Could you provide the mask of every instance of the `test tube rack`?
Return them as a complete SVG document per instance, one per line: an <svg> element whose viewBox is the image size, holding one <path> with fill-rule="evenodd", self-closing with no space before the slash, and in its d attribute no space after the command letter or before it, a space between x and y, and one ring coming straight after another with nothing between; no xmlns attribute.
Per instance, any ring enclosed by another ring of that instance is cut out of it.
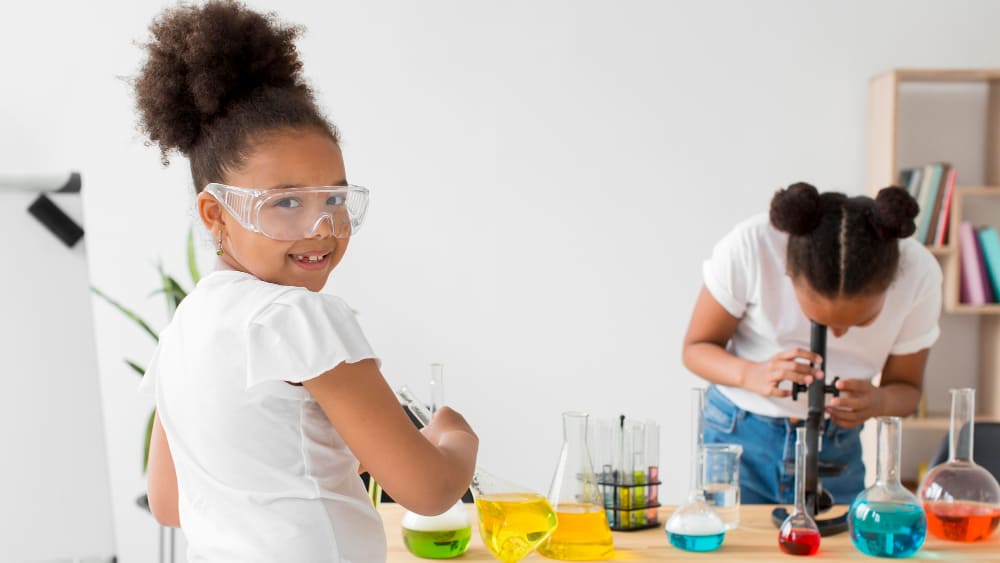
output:
<svg viewBox="0 0 1000 563"><path fill-rule="evenodd" d="M598 483L604 500L605 510L610 528L616 531L633 531L657 527L661 524L658 516L660 504L658 500L658 489L661 484L656 467L652 467L647 472L631 474L622 474L608 468L599 473Z"/></svg>

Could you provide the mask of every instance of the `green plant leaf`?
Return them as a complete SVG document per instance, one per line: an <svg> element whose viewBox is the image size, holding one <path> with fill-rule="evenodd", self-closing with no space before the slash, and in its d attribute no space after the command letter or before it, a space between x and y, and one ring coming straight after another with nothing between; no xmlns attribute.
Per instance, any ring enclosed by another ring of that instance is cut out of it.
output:
<svg viewBox="0 0 1000 563"><path fill-rule="evenodd" d="M196 286L200 279L200 272L197 264L194 241L193 227L189 227L187 239L187 255L188 267L192 281Z"/></svg>
<svg viewBox="0 0 1000 563"><path fill-rule="evenodd" d="M150 446L151 442L151 436L156 412L154 408L150 415L146 427L144 441L144 446L142 464L142 471L144 475L147 471Z"/></svg>
<svg viewBox="0 0 1000 563"><path fill-rule="evenodd" d="M124 362L141 376L142 378L145 374L145 368L141 367L137 363L132 361L128 359L124 359Z"/></svg>
<svg viewBox="0 0 1000 563"><path fill-rule="evenodd" d="M166 274L163 269L162 264L158 264L158 268L161 278L162 288L157 292L161 292L165 295L167 302L168 318L172 318L173 314L180 303L188 294L177 281L172 277Z"/></svg>
<svg viewBox="0 0 1000 563"><path fill-rule="evenodd" d="M126 308L116 301L105 294L95 287L91 286L91 291L96 295L100 297L110 304L136 323L151 336L154 340L158 342L158 335L145 321L132 311Z"/></svg>

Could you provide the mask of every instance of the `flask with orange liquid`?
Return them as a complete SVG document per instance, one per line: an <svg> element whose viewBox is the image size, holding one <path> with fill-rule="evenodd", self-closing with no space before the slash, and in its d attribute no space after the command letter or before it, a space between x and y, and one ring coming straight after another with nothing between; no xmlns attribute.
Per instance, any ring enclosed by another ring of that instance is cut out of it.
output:
<svg viewBox="0 0 1000 563"><path fill-rule="evenodd" d="M984 540L992 535L1000 523L1000 487L991 473L973 461L974 408L975 390L970 388L951 390L952 398L949 443L949 458L947 462L935 467L927 473L922 482L918 494L927 515L929 531L935 536L947 540L970 542Z"/></svg>
<svg viewBox="0 0 1000 563"><path fill-rule="evenodd" d="M613 541L596 475L594 471L587 444L587 413L567 412L563 414L564 440L558 464L549 493L549 501L554 506L558 520L558 525L551 535L538 548L539 553L550 558L562 560L598 560L608 558L614 551Z"/></svg>

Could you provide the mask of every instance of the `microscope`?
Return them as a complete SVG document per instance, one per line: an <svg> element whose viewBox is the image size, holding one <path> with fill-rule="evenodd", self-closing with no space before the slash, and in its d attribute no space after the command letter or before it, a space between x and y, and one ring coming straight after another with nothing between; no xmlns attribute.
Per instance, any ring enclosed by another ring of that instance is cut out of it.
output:
<svg viewBox="0 0 1000 563"><path fill-rule="evenodd" d="M830 494L822 489L819 477L832 477L841 474L846 467L840 464L819 461L819 450L823 427L826 393L839 397L839 391L836 387L837 377L827 385L825 379L815 380L809 385L793 383L792 398L797 401L800 393L808 392L808 415L806 421L806 461L804 490L806 509L814 519L822 537L833 535L847 531L847 513L831 518L821 519L817 516L833 507L833 500ZM810 350L823 358L823 363L819 367L826 375L826 345L827 327L812 320ZM790 514L786 508L776 508L772 513L772 522L779 528ZM785 474L794 474L794 460L786 461Z"/></svg>

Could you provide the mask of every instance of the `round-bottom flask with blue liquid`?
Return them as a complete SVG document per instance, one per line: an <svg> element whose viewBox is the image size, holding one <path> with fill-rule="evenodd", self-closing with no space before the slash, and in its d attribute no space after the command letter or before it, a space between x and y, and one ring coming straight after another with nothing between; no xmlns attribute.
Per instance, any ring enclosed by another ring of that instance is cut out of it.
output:
<svg viewBox="0 0 1000 563"><path fill-rule="evenodd" d="M901 442L901 420L897 417L878 417L878 443L877 480L875 484L858 495L852 503L848 516L849 533L853 543L861 552L871 556L899 558L911 556L919 550L923 544L927 534L927 517L916 497L902 486L899 479L899 465Z"/></svg>
<svg viewBox="0 0 1000 563"><path fill-rule="evenodd" d="M666 523L665 529L669 542L675 547L688 551L701 552L714 551L723 544L725 532L725 525L718 513L705 503L703 494L699 489L692 492L687 503L675 510Z"/></svg>

